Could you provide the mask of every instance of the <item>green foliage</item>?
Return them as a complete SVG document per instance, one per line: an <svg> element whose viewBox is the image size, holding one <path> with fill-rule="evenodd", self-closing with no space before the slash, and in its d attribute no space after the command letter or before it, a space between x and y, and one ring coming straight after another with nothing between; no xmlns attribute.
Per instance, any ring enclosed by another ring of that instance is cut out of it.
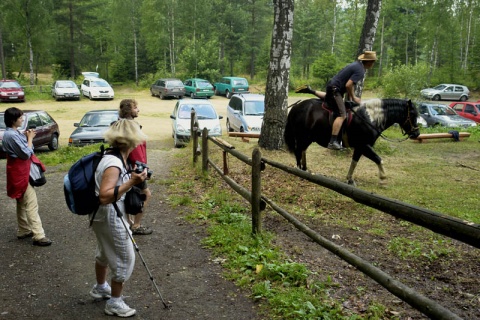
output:
<svg viewBox="0 0 480 320"><path fill-rule="evenodd" d="M316 87L325 87L327 82L340 70L336 67L339 62L334 54L328 53L322 53L318 57L313 64L313 76L320 82L314 83Z"/></svg>
<svg viewBox="0 0 480 320"><path fill-rule="evenodd" d="M428 70L427 65L423 63L415 65L400 65L389 70L382 79L381 96L385 98L407 98L414 99L419 97L421 89L425 88Z"/></svg>

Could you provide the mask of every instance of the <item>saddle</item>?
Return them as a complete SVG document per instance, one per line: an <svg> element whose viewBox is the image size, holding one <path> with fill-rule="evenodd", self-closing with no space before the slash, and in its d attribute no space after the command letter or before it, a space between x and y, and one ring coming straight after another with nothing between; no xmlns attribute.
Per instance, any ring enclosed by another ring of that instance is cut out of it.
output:
<svg viewBox="0 0 480 320"><path fill-rule="evenodd" d="M334 120L339 116L339 114L337 110L328 105L326 101L322 99L318 99L322 101L321 107L329 113L329 125L333 125ZM345 101L346 116L346 120L347 126L350 124L353 116L353 112L352 109L357 106L358 106L358 104L352 101Z"/></svg>

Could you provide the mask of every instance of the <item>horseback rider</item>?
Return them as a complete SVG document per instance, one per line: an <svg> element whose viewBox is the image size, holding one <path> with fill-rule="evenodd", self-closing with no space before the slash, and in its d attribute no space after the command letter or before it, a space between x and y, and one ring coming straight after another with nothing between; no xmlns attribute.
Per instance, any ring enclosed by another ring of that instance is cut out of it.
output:
<svg viewBox="0 0 480 320"><path fill-rule="evenodd" d="M327 105L337 111L339 115L335 119L332 126L332 133L328 148L334 150L344 149L338 140L338 135L342 126L343 122L346 117L346 112L344 100L344 94L347 93L349 98L359 105L361 103L361 99L355 96L355 84L363 79L367 69L371 69L377 59L375 51L366 51L360 55L356 61L348 65L341 70L327 83L326 92L312 90L309 86L303 86L297 89L295 92L302 93L310 93L315 95L320 98L324 98Z"/></svg>

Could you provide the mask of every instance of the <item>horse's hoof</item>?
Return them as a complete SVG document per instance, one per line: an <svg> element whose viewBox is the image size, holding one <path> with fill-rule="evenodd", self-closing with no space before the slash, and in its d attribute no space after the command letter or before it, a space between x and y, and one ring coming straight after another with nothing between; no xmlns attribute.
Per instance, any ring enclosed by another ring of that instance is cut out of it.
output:
<svg viewBox="0 0 480 320"><path fill-rule="evenodd" d="M347 179L347 184L353 186L353 187L357 187L356 182L352 179L348 180Z"/></svg>
<svg viewBox="0 0 480 320"><path fill-rule="evenodd" d="M387 179L380 179L379 183L380 187L385 187L389 184L388 183Z"/></svg>

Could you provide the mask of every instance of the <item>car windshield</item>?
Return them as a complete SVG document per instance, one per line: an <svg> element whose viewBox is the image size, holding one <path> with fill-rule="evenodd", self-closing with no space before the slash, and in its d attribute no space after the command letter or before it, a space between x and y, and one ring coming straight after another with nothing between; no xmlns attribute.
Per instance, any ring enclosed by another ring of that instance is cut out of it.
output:
<svg viewBox="0 0 480 320"><path fill-rule="evenodd" d="M179 111L179 118L182 119L190 119L191 117L191 109L194 108L196 112L197 116L197 119L214 119L218 118L213 108L209 105L182 105Z"/></svg>
<svg viewBox="0 0 480 320"><path fill-rule="evenodd" d="M239 80L234 80L233 83L233 85L238 86L246 86L247 84L246 80L242 79L237 79Z"/></svg>
<svg viewBox="0 0 480 320"><path fill-rule="evenodd" d="M264 113L264 102L262 101L246 101L245 104L245 115L263 115Z"/></svg>
<svg viewBox="0 0 480 320"><path fill-rule="evenodd" d="M104 80L92 80L91 83L91 87L109 87L109 84Z"/></svg>
<svg viewBox="0 0 480 320"><path fill-rule="evenodd" d="M167 88L182 87L183 85L183 83L179 80L177 81L171 81L167 82L166 88L167 86Z"/></svg>
<svg viewBox="0 0 480 320"><path fill-rule="evenodd" d="M75 83L71 82L57 82L57 83L56 87L59 88L74 88L76 87Z"/></svg>
<svg viewBox="0 0 480 320"><path fill-rule="evenodd" d="M111 123L117 120L118 120L118 115L115 113L90 113L85 115L82 119L80 123L80 127L105 127L110 126Z"/></svg>
<svg viewBox="0 0 480 320"><path fill-rule="evenodd" d="M3 88L21 88L21 86L16 82L0 82L0 87Z"/></svg>
<svg viewBox="0 0 480 320"><path fill-rule="evenodd" d="M445 106L437 105L435 105L431 107L432 109L432 114L435 115L445 115L449 116L456 115L455 111L452 109Z"/></svg>
<svg viewBox="0 0 480 320"><path fill-rule="evenodd" d="M211 84L207 81L198 81L197 83L197 87L200 88L212 87L211 86Z"/></svg>

